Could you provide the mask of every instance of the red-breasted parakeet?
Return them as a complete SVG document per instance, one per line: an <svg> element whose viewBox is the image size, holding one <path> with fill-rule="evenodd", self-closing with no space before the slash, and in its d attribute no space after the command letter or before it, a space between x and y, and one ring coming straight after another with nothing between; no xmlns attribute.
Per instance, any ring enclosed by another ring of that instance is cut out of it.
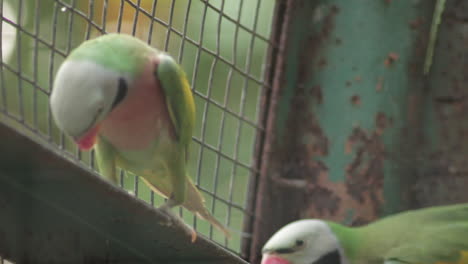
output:
<svg viewBox="0 0 468 264"><path fill-rule="evenodd" d="M262 251L263 255L262 264L413 264L468 264L468 203L450 206L443 206L404 212L385 218L364 226L351 228L332 222L314 219L296 221L287 225L274 234L264 246Z"/></svg>
<svg viewBox="0 0 468 264"><path fill-rule="evenodd" d="M95 148L98 167L102 175L113 183L117 183L116 165L141 177L143 181L154 191L168 198L167 202L161 207L168 215L174 206L181 205L212 224L229 236L227 229L213 217L204 204L204 199L187 174L187 164L189 148L195 123L195 104L189 84L182 69L170 56L129 35L117 34L109 34L85 42L71 52L57 72L50 100L51 111L58 127L74 139L80 148L84 150ZM196 233L190 229L193 241L196 237ZM181 220L177 217L171 215L171 219Z"/></svg>

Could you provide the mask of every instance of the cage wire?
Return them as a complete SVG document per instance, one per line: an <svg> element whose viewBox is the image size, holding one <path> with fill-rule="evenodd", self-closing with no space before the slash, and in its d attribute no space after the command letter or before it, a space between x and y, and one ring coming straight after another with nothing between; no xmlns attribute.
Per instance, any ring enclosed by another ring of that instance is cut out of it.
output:
<svg viewBox="0 0 468 264"><path fill-rule="evenodd" d="M268 49L273 44L269 39L272 21L274 1L268 0L132 0L0 0L1 65L0 70L0 121L8 124L31 137L47 141L66 156L85 166L94 169L94 152L82 152L78 150L72 140L59 131L52 120L48 100L56 71L69 52L85 40L110 32L120 32L133 35L147 42L153 47L166 51L178 61L186 72L193 89L197 112L196 125L189 162L189 174L204 195L208 209L233 232L233 238L228 240L206 222L198 220L188 211L180 209L181 216L199 232L231 251L241 254L241 239L250 238L250 234L243 232L243 221L254 214L247 210L248 184L258 173L253 164L253 153L256 138L262 137L264 128L259 124L260 98L264 90L270 88L264 79L265 63ZM145 184L133 175L121 171L121 186L137 197L156 206L162 203L163 199L153 194Z"/></svg>

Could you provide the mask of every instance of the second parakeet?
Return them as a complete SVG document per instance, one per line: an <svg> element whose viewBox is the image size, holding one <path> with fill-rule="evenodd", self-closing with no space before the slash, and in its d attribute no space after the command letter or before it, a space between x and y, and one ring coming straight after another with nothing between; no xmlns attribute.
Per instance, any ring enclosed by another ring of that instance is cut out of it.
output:
<svg viewBox="0 0 468 264"><path fill-rule="evenodd" d="M168 215L174 206L181 205L212 224L229 236L228 230L214 218L204 205L204 199L187 174L187 160L195 122L195 104L189 84L182 69L170 56L151 47L142 41L129 35L117 34L109 34L85 42L71 52L56 74L50 99L51 111L58 127L75 140L81 150L95 149L98 168L102 175L112 182L117 183L116 166L141 176L144 182L154 191L168 198L167 202L161 207ZM192 229L192 239L196 239L195 233Z"/></svg>
<svg viewBox="0 0 468 264"><path fill-rule="evenodd" d="M386 264L468 264L468 204L459 204L461 205L441 206L405 212L390 216L362 227L346 227L333 222L315 219L301 220L288 224L272 236L263 248L263 255L262 264Z"/></svg>

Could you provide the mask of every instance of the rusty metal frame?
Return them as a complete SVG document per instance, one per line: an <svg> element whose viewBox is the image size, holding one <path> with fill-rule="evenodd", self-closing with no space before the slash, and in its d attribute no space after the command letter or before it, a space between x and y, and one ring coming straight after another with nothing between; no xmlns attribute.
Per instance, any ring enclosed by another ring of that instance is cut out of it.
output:
<svg viewBox="0 0 468 264"><path fill-rule="evenodd" d="M276 109L281 90L281 82L284 72L284 60L286 45L286 40L290 19L292 0L277 1L275 7L271 37L270 40L273 44L269 48L265 74L266 83L272 89L265 89L261 99L261 114L260 125L266 129L258 133L255 151L255 168L259 172L256 177L252 177L249 186L249 195L248 199L249 203L247 210L254 213L249 217L244 220L244 230L246 234L251 234L251 238L245 238L242 242L242 258L250 260L252 264L257 262L258 249L261 248L262 240L259 240L258 232L265 223L262 219L263 215L261 213L262 209L265 205L264 199L265 187L267 183L267 170L271 152L271 146L275 137L275 131Z"/></svg>

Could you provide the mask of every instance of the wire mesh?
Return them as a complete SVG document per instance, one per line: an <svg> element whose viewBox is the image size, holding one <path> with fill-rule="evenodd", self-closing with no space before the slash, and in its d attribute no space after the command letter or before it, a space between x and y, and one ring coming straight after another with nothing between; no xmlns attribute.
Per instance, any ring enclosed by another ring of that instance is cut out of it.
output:
<svg viewBox="0 0 468 264"><path fill-rule="evenodd" d="M45 140L82 165L94 168L94 152L80 152L72 141L58 130L51 117L48 101L55 73L69 52L85 40L110 32L120 32L133 35L145 41L154 47L167 52L178 60L189 77L194 94L197 111L196 127L190 156L189 171L195 182L204 195L207 206L218 219L232 230L233 238L227 241L223 235L203 221L199 221L188 211L180 209L181 216L198 231L233 252L240 253L241 240L251 235L243 232L243 218L253 216L247 209L247 190L251 177L256 177L258 173L252 162L255 139L263 135L263 128L259 123L259 100L264 90L269 88L264 78L266 51L273 44L269 40L274 1L264 0L218 0L214 1L200 0L122 0L118 1L110 0L0 0L1 65L0 70L0 120L33 137ZM163 199L153 193L134 175L121 171L121 186L134 195L154 205L160 205Z"/></svg>

